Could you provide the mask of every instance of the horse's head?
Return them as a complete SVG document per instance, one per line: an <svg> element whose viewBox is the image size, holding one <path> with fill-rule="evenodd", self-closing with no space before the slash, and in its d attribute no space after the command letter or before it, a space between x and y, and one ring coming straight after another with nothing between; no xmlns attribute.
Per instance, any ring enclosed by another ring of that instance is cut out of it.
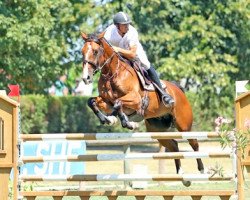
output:
<svg viewBox="0 0 250 200"><path fill-rule="evenodd" d="M103 55L104 51L102 46L101 43L100 39L103 38L104 34L104 33L97 35L94 34L89 36L87 34L83 33L82 34L82 38L84 39L85 43L82 49L83 61L83 69L82 78L85 84L88 84L93 82L93 77L94 73L100 70L101 65L103 61Z"/></svg>

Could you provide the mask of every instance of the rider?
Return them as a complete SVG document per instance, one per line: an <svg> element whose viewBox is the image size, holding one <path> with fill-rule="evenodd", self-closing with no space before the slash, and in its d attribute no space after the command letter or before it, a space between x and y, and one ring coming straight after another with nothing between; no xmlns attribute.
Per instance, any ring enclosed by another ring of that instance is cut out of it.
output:
<svg viewBox="0 0 250 200"><path fill-rule="evenodd" d="M137 56L142 63L142 66L147 70L148 74L153 82L158 86L158 89L161 95L164 105L173 105L174 103L174 99L168 94L165 91L162 87L162 85L156 72L154 68L150 63L148 60L147 56L140 42L139 43L138 33L136 29L131 25L131 21L129 17L126 13L122 12L117 12L119 13L116 13L113 19L113 24L112 24L107 28L104 36L107 41L113 46L114 50L122 55L128 59L135 59Z"/></svg>

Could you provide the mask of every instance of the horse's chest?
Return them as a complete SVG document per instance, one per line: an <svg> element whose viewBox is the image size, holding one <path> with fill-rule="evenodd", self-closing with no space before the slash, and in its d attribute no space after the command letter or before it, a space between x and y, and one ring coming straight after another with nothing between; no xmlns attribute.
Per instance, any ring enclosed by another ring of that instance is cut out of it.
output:
<svg viewBox="0 0 250 200"><path fill-rule="evenodd" d="M105 84L104 83L100 89L100 92L101 96L102 96L111 100L115 100L116 99L120 96L121 96L121 91L119 91L119 88L114 84L113 84L109 81L108 80Z"/></svg>

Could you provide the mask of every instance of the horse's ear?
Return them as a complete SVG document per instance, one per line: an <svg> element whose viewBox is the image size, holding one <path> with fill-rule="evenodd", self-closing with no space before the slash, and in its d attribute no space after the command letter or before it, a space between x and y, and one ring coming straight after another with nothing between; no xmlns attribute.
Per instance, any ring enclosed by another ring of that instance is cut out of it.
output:
<svg viewBox="0 0 250 200"><path fill-rule="evenodd" d="M98 39L100 39L104 37L105 33L105 31L103 32L98 35Z"/></svg>
<svg viewBox="0 0 250 200"><path fill-rule="evenodd" d="M84 41L85 39L85 42L88 38L87 34L86 34L82 32L81 31L81 35Z"/></svg>

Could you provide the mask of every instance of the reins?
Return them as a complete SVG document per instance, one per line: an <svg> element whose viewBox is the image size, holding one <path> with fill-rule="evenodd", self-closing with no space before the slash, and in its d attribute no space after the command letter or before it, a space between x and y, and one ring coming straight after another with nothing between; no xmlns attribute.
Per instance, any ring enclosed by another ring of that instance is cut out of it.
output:
<svg viewBox="0 0 250 200"><path fill-rule="evenodd" d="M113 51L112 55L103 63L101 67L96 68L95 72L94 70L94 75L97 71L101 70L102 70L102 69L105 65L110 63L111 62L113 57L115 56L113 55L117 55L118 57L118 63L116 68L116 72L114 73L109 77L110 70L107 74L103 74L102 72L101 76L102 76L106 79L107 79L111 80L114 76L118 74L120 66L120 59L122 59L122 57L116 52L115 51L110 43L103 37L104 38L100 38L104 40L104 42L106 42ZM98 43L99 45L101 44L99 43Z"/></svg>
<svg viewBox="0 0 250 200"><path fill-rule="evenodd" d="M98 39L94 39L92 38L87 40L88 42L92 42L96 43L104 50L103 44L102 44L101 40L105 40L103 41L107 43L107 44L112 50L113 52L111 56L106 59L104 63L100 65L100 63L99 62L95 63L93 61L85 60L84 58L83 63L87 63L91 65L95 68L93 72L93 76L94 75L99 71L102 71L103 67L108 64L110 64L115 55L117 55L118 59L118 61L115 73L114 73L110 76L109 77L110 71L105 74L101 73L101 77L102 76L106 79L111 79L116 75L118 74L120 66L120 60L124 60L121 55L116 52L115 51L110 43L103 37L103 38ZM99 54L96 58L99 59L101 55L105 55L100 53ZM104 53L104 51L101 52Z"/></svg>
<svg viewBox="0 0 250 200"><path fill-rule="evenodd" d="M117 52L113 52L113 54L101 65L103 66L99 66L97 67L96 68L93 73L95 74L96 73L100 70L101 71L103 67L107 64L111 62L112 59L116 53Z"/></svg>

